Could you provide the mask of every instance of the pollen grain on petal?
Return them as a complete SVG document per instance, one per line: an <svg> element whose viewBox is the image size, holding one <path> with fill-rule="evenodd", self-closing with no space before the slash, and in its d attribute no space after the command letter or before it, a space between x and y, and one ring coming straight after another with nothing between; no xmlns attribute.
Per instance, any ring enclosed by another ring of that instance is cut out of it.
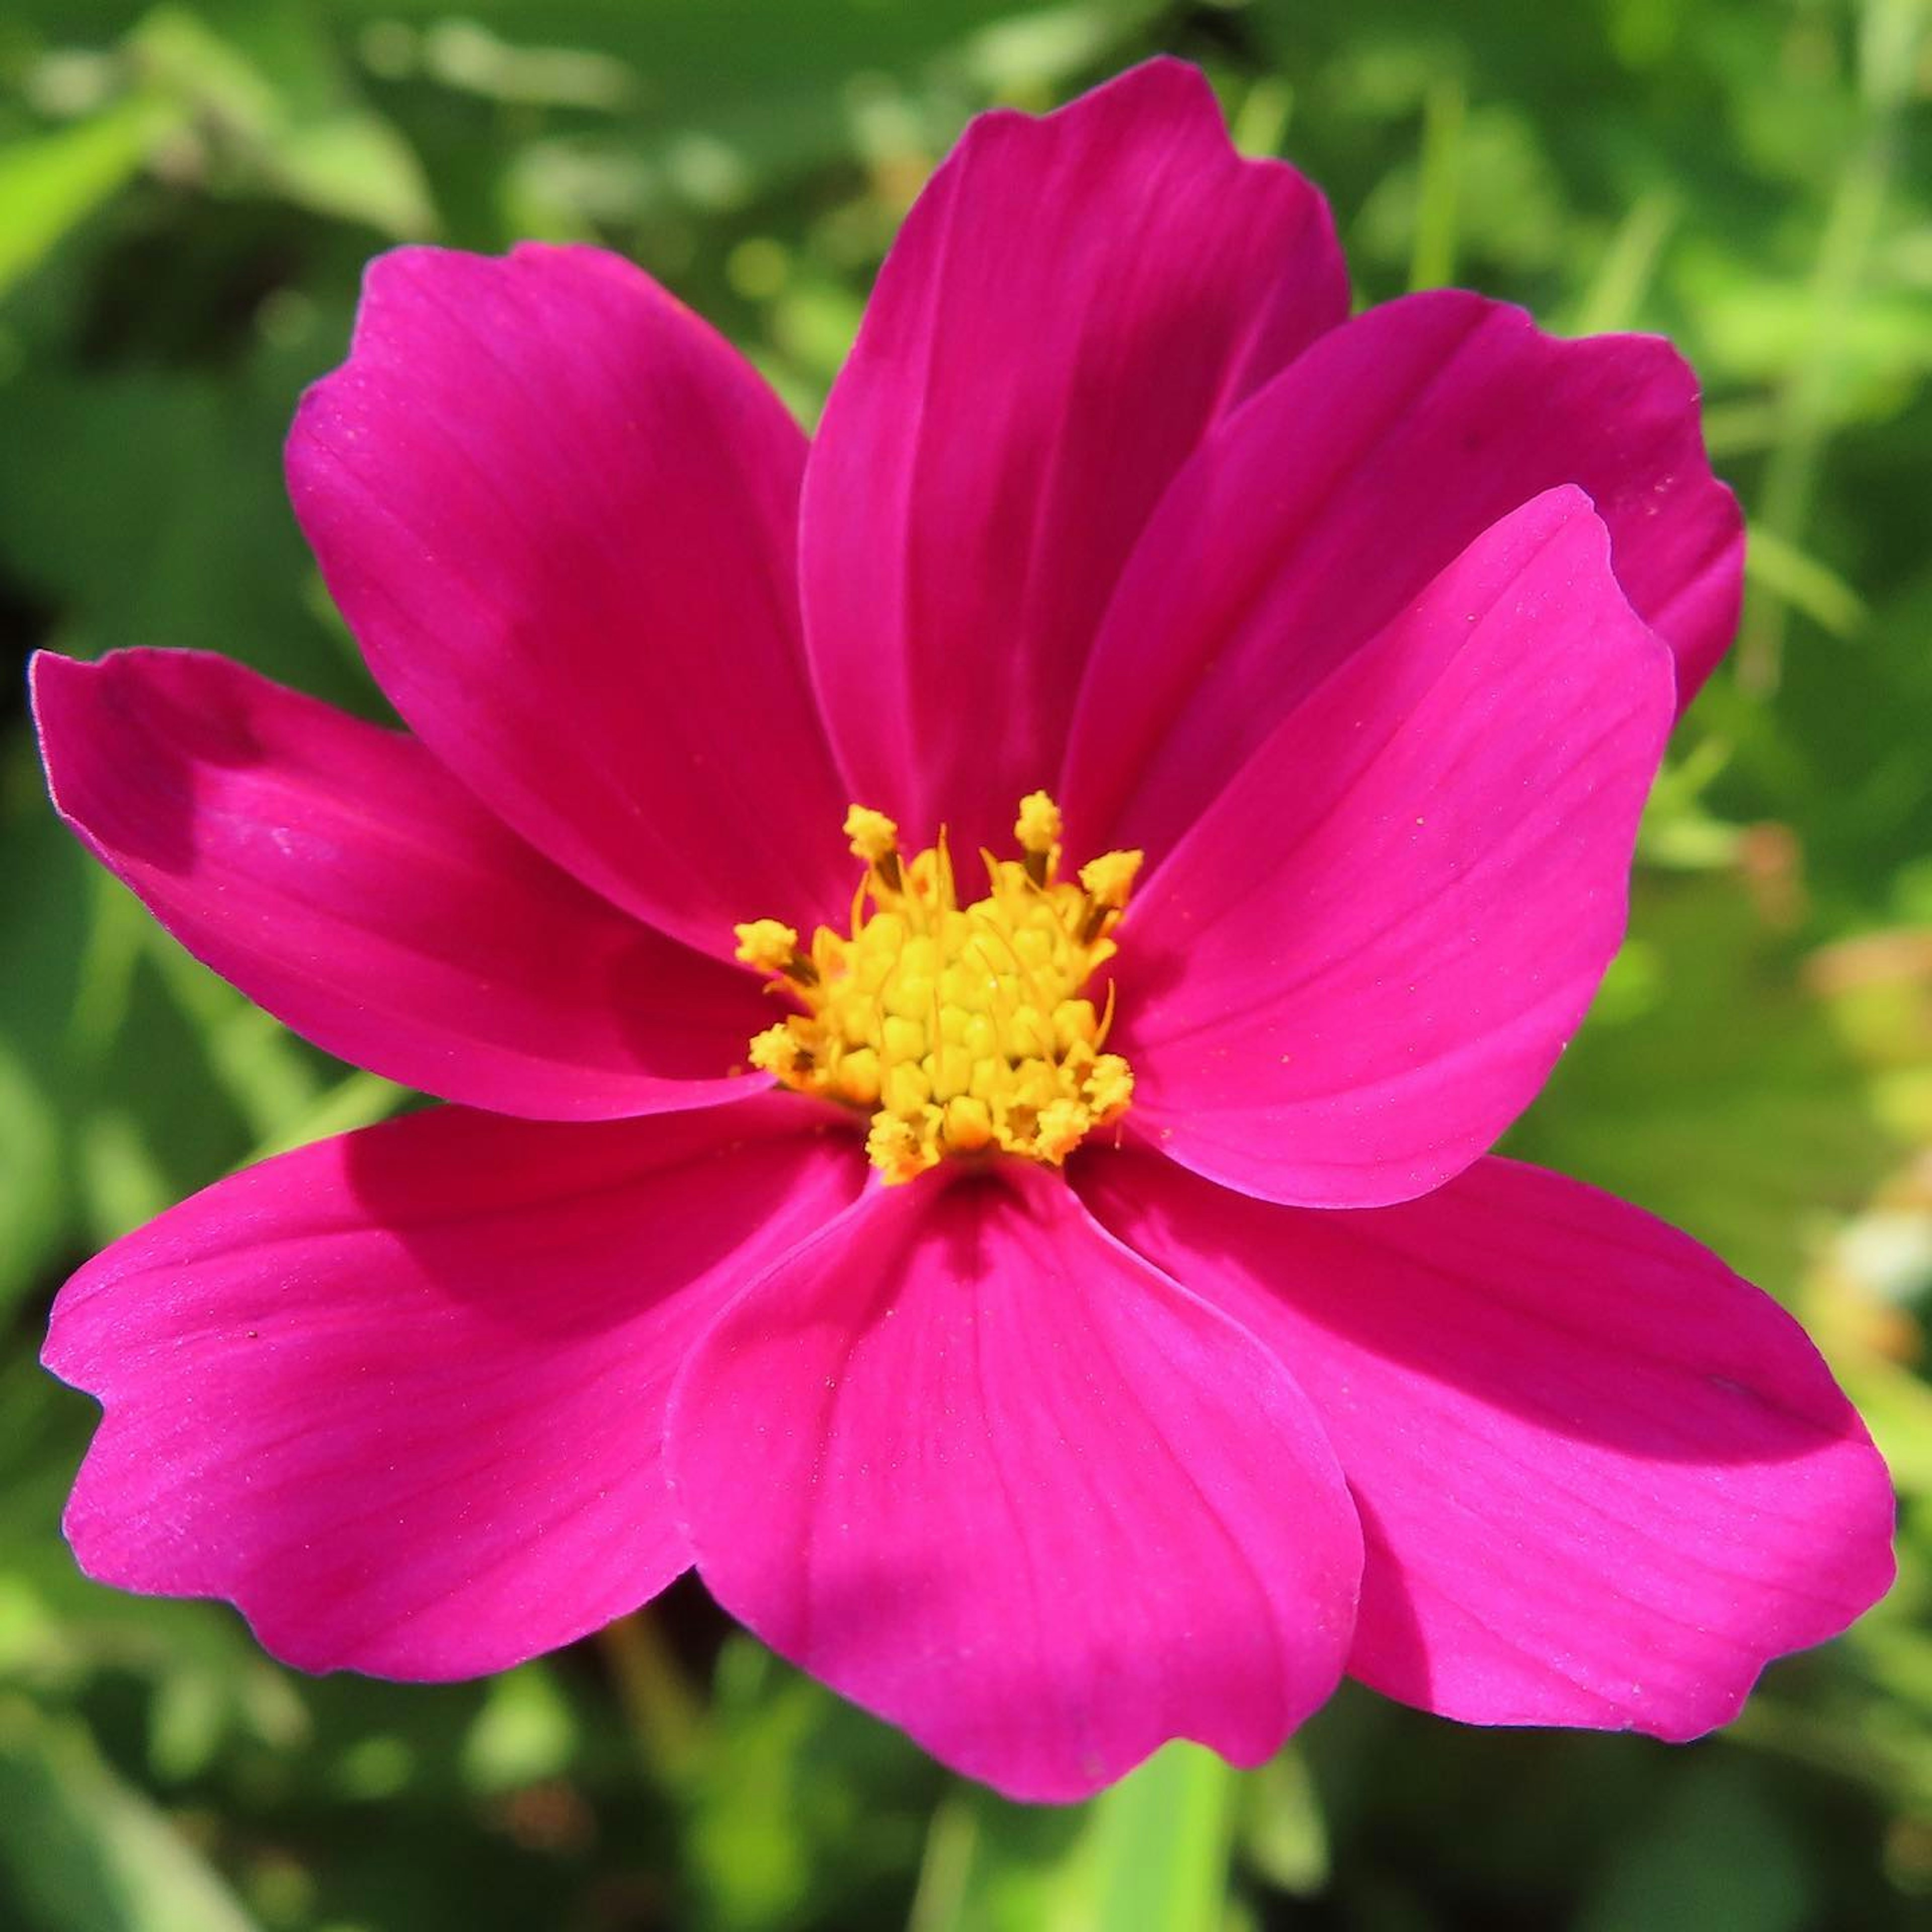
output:
<svg viewBox="0 0 1932 1932"><path fill-rule="evenodd" d="M738 926L739 958L764 970L802 1008L751 1042L752 1063L794 1090L835 1101L869 1116L867 1154L888 1182L908 1181L948 1157L998 1151L1058 1166L1094 1131L1118 1119L1131 1102L1132 1073L1122 1056L1102 1051L1113 1016L1111 984L1100 1005L1084 990L1117 950L1112 934L1124 909L1141 854L1115 851L1088 862L1075 880L1060 878L1062 814L1044 791L1022 800L1014 829L1018 860L983 853L985 893L963 904L944 832L929 849L902 855L896 824L881 813L854 805L843 829L866 871L854 896L849 934L820 926L805 946L794 928L770 919Z"/></svg>

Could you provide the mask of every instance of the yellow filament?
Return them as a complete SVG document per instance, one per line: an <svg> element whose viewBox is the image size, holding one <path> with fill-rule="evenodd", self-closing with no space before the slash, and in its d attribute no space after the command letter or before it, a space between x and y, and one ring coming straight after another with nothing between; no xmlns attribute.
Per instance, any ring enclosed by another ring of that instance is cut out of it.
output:
<svg viewBox="0 0 1932 1932"><path fill-rule="evenodd" d="M849 934L820 926L805 948L794 929L767 919L736 926L739 958L764 970L802 1008L755 1036L748 1048L751 1063L791 1089L835 1101L869 1115L867 1152L888 1182L907 1181L947 1157L997 1150L1057 1166L1092 1132L1118 1120L1130 1104L1133 1078L1124 1058L1103 1050L1113 1015L1111 982L1101 1010L1082 989L1117 950L1113 938L1142 855L1112 851L1082 867L1077 882L1060 878L1062 814L1044 792L1022 800L1015 828L1019 860L981 854L988 879L985 896L962 906L945 838L908 858L898 852L897 826L884 814L854 805L843 828L866 872L854 898Z"/></svg>

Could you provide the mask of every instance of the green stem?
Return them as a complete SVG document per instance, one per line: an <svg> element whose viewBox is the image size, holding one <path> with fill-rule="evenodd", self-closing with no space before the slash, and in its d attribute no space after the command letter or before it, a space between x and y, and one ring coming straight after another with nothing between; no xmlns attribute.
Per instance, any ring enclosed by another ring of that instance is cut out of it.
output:
<svg viewBox="0 0 1932 1932"><path fill-rule="evenodd" d="M699 1760L704 1742L704 1720L701 1706L649 1611L640 1611L606 1627L596 1640L610 1669L634 1739L650 1771L667 1785L687 1780Z"/></svg>
<svg viewBox="0 0 1932 1932"><path fill-rule="evenodd" d="M1824 224L1812 278L1810 344L1777 399L1780 432L1768 460L1756 523L1792 552L1802 551L1824 456L1830 437L1850 321L1867 275L1898 155L1899 117L1922 41L1926 0L1866 0L1860 50L1862 135L1846 155ZM1780 676L1789 608L1784 598L1760 598L1747 615L1738 652L1739 679L1747 691L1767 696L1775 690Z"/></svg>
<svg viewBox="0 0 1932 1932"><path fill-rule="evenodd" d="M1431 84L1425 100L1418 170L1418 202L1408 285L1412 291L1442 286L1453 280L1456 257L1462 137L1466 114L1466 97L1461 80L1446 76Z"/></svg>

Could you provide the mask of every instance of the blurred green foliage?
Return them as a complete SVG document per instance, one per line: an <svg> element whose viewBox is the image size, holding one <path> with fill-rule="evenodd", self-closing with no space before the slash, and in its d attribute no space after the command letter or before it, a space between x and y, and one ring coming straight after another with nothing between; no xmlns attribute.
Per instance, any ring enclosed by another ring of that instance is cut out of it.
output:
<svg viewBox="0 0 1932 1932"><path fill-rule="evenodd" d="M312 1052L184 958L64 839L45 806L12 680L0 782L0 1925L29 1932L430 1932L433 1928L989 1928L1575 1927L1587 1932L1904 1927L1932 1910L1932 1402L1922 1356L1932 1244L1932 21L1926 0L1364 0L1346 10L1276 0L15 0L0 21L0 624L14 647L212 646L358 709L376 702L298 542L278 488L278 446L299 387L341 356L362 262L402 237L494 250L522 236L599 239L634 255L734 334L806 416L821 399L904 206L968 112L996 100L1037 109L1159 47L1204 64L1247 149L1290 155L1330 190L1364 301L1450 279L1524 302L1558 328L1666 330L1704 375L1712 448L1753 518L1752 598L1738 650L1692 715L1646 826L1632 935L1591 1021L1514 1147L1647 1203L1712 1242L1799 1310L1874 1422L1902 1491L1902 1580L1892 1599L1839 1646L1776 1667L1737 1726L1706 1744L1466 1731L1348 1693L1274 1764L1246 1778L1179 1748L1082 1810L1024 1811L947 1779L904 1742L730 1633L693 1588L578 1649L484 1684L412 1690L283 1672L221 1608L123 1599L77 1576L56 1521L93 1411L33 1365L46 1301L64 1265L242 1160L388 1112L406 1096Z"/></svg>

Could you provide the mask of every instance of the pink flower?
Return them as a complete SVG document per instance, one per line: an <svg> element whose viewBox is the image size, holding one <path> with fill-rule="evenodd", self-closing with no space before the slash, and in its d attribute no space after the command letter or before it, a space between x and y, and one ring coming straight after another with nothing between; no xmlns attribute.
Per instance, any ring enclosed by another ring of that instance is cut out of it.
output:
<svg viewBox="0 0 1932 1932"><path fill-rule="evenodd" d="M1354 318L1325 205L1292 170L1236 158L1198 74L1157 62L1044 119L981 118L911 212L813 444L722 340L632 266L591 249L524 247L502 262L412 248L372 266L349 362L304 399L289 448L292 496L331 589L409 734L363 724L213 656L148 651L37 663L34 701L59 809L186 946L328 1051L454 1103L284 1156L214 1185L85 1267L58 1299L46 1360L106 1408L66 1521L83 1567L124 1588L230 1599L290 1663L431 1679L497 1670L628 1612L689 1566L765 1641L972 1776L1036 1799L1088 1792L1174 1736L1256 1763L1350 1675L1456 1718L1700 1733L1731 1717L1767 1659L1838 1632L1888 1583L1891 1491L1863 1428L1790 1318L1688 1238L1570 1180L1485 1154L1550 1072L1620 939L1634 829L1672 720L1726 646L1738 595L1739 518L1702 456L1691 376L1659 340L1554 341L1516 311L1455 291L1416 296Z"/></svg>

